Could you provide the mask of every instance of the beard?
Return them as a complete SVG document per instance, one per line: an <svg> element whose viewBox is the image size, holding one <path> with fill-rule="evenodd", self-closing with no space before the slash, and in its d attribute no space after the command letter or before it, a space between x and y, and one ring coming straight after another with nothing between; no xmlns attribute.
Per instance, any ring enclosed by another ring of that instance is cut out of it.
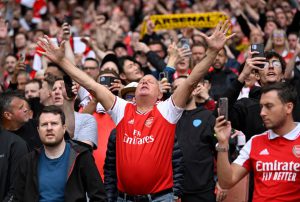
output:
<svg viewBox="0 0 300 202"><path fill-rule="evenodd" d="M56 147L62 143L64 139L64 138L60 139L56 139L55 141L51 141L41 140L43 145L47 147Z"/></svg>

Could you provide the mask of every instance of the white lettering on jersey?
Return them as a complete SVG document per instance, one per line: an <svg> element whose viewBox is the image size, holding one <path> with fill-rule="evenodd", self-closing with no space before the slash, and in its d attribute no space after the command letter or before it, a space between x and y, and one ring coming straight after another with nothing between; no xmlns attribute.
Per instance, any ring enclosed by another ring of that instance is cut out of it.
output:
<svg viewBox="0 0 300 202"><path fill-rule="evenodd" d="M300 170L300 163L294 162L293 161L289 162L279 162L276 160L272 162L267 162L257 161L256 164L256 169L258 172L262 172L262 181L266 181L270 180L277 181L296 181L297 174Z"/></svg>
<svg viewBox="0 0 300 202"><path fill-rule="evenodd" d="M300 171L299 166L300 168L300 163L294 162L293 161L289 162L279 162L276 160L272 162L267 162L257 161L256 164L256 169L258 172L269 171L291 171L298 172Z"/></svg>
<svg viewBox="0 0 300 202"><path fill-rule="evenodd" d="M139 145L144 144L148 144L154 142L155 138L154 139L153 135L145 136L146 137L141 137L141 132L137 130L134 129L133 133L133 137L129 137L128 134L125 133L123 140L123 142L127 144L131 144L135 145L137 144Z"/></svg>

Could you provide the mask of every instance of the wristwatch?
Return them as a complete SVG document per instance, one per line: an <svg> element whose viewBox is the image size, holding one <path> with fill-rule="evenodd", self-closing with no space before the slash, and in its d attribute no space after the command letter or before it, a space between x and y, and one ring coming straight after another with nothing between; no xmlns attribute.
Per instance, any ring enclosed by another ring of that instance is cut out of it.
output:
<svg viewBox="0 0 300 202"><path fill-rule="evenodd" d="M225 147L220 146L218 142L215 147L216 151L219 152L228 152L229 150L229 146Z"/></svg>

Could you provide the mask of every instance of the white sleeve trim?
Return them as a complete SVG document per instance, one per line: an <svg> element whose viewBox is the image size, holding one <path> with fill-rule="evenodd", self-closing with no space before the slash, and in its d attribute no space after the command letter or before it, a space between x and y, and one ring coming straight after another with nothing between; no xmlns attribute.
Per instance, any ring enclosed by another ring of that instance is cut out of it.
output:
<svg viewBox="0 0 300 202"><path fill-rule="evenodd" d="M172 96L170 98L164 101L157 104L157 107L159 111L162 115L168 122L172 124L176 124L180 118L184 110L184 109L177 106L175 104L173 101Z"/></svg>
<svg viewBox="0 0 300 202"><path fill-rule="evenodd" d="M243 166L246 161L250 159L250 155L252 143L253 136L245 145L241 150L239 155L236 160L235 159L233 163L237 164L241 166Z"/></svg>
<svg viewBox="0 0 300 202"><path fill-rule="evenodd" d="M118 125L123 118L124 116L125 108L128 103L128 102L116 96L114 103L110 110L108 110L108 112L111 116L115 124Z"/></svg>

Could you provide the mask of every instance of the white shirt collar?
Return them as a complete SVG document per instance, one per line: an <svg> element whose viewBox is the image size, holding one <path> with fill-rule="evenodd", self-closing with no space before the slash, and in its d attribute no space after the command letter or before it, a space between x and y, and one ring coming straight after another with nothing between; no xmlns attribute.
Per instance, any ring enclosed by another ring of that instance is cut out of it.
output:
<svg viewBox="0 0 300 202"><path fill-rule="evenodd" d="M285 135L283 137L288 140L295 140L300 134L300 124L298 122L294 122L297 124L295 128L291 131ZM269 130L268 133L268 138L271 140L276 138L280 136L278 135L271 130Z"/></svg>

